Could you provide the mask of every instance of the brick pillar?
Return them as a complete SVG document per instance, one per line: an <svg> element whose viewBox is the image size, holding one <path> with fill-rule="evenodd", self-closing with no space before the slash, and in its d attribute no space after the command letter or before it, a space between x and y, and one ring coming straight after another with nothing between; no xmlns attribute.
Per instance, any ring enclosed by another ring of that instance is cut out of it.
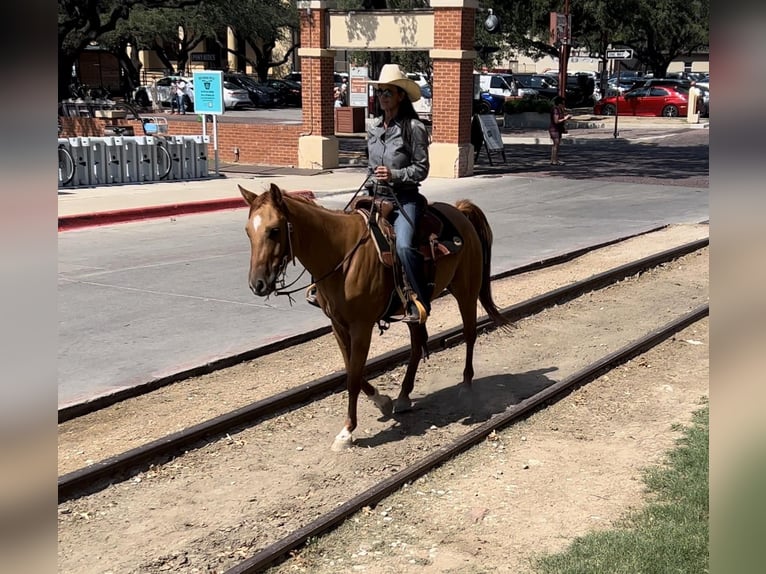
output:
<svg viewBox="0 0 766 574"><path fill-rule="evenodd" d="M300 21L300 46L298 54L301 58L303 112L303 131L299 137L298 163L300 168L321 169L338 167L338 142L335 136L334 116L333 79L335 51L327 49L328 41L328 9L334 7L335 2L330 0L298 0L298 6Z"/></svg>
<svg viewBox="0 0 766 574"><path fill-rule="evenodd" d="M473 66L476 55L474 35L475 17L478 0L430 0L434 13L434 46L430 53L433 63L433 122L432 143L430 147L431 177L455 178L473 175L474 150L470 140L473 99Z"/></svg>

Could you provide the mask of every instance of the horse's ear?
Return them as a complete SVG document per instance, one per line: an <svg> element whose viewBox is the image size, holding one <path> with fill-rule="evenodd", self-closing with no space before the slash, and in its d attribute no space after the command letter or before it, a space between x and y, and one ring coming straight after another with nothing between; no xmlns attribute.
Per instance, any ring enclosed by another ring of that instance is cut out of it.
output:
<svg viewBox="0 0 766 574"><path fill-rule="evenodd" d="M283 197L283 191L276 184L272 183L270 185L269 191L273 204L278 207L282 208L284 204Z"/></svg>
<svg viewBox="0 0 766 574"><path fill-rule="evenodd" d="M241 194L248 205L253 205L253 204L257 198L256 194L244 188L240 185L238 185Z"/></svg>

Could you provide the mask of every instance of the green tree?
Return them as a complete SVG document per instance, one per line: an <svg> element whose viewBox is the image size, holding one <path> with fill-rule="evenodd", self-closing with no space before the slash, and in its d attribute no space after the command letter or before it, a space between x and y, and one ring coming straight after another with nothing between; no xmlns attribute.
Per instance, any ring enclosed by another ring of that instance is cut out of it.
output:
<svg viewBox="0 0 766 574"><path fill-rule="evenodd" d="M299 46L292 39L297 37L299 23L298 14L295 2L285 2L281 0L243 0L224 4L218 14L218 24L224 32L218 36L217 41L221 47L238 56L240 71L244 71L244 62L250 63L261 80L265 80L271 67L282 65L288 61L293 51ZM229 48L226 43L225 29L228 25L237 40L235 48ZM282 54L274 51L281 45L286 45L287 49ZM248 46L253 50L254 58L250 58L246 50Z"/></svg>
<svg viewBox="0 0 766 574"><path fill-rule="evenodd" d="M157 8L183 8L197 4L200 0L59 0L58 5L58 96L60 100L70 97L69 87L73 80L72 71L77 58L88 45L99 40L105 34L115 31L119 23L127 19L135 6L142 6L148 9Z"/></svg>

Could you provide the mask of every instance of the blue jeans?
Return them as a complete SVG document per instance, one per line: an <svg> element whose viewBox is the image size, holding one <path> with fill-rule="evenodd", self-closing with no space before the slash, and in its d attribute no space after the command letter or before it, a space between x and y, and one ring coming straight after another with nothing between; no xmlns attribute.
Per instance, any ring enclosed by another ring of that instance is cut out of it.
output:
<svg viewBox="0 0 766 574"><path fill-rule="evenodd" d="M396 217L394 221L394 228L396 236L396 249L398 258L401 263L408 280L416 295L430 315L430 289L426 282L423 258L416 245L415 229L397 208ZM401 208L416 227L423 213L424 202L418 194L409 195L399 198Z"/></svg>

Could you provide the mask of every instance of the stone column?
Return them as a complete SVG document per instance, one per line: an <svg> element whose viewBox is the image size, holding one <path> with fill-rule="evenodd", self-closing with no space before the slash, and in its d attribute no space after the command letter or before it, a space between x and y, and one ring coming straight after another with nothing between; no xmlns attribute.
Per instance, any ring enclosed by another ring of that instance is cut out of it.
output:
<svg viewBox="0 0 766 574"><path fill-rule="evenodd" d="M327 49L329 27L327 10L336 4L331 0L298 0L298 7L300 18L300 37L301 47L297 53L301 58L301 77L303 105L303 130L299 138L298 162L300 168L315 169L333 168L338 166L338 142L335 136L334 116L333 79L335 51Z"/></svg>
<svg viewBox="0 0 766 574"><path fill-rule="evenodd" d="M476 56L474 26L478 0L430 0L434 13L434 46L430 53L433 63L433 129L430 150L430 177L458 178L472 175L474 152L470 137L473 101L473 64Z"/></svg>

